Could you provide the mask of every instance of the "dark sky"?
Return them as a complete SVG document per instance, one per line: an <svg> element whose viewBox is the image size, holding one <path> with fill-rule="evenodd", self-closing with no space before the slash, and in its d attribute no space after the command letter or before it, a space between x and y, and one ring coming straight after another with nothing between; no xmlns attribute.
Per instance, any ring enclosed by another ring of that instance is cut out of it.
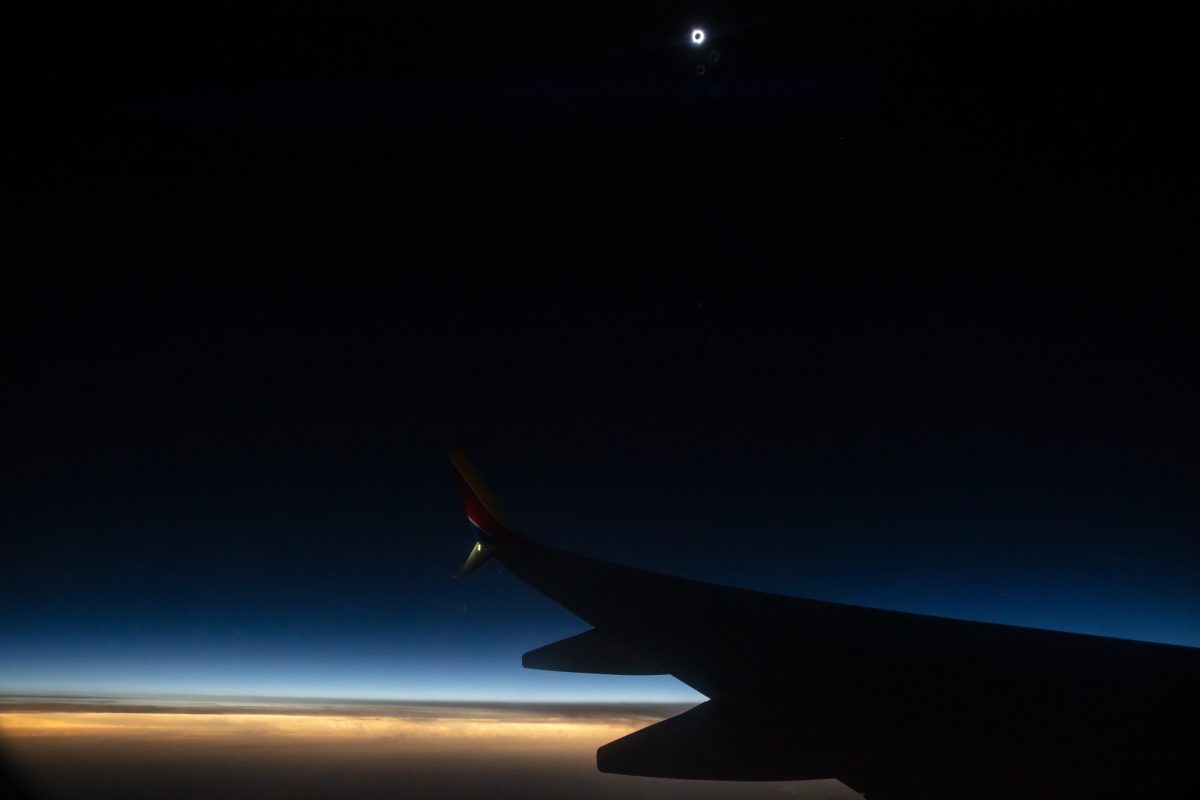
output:
<svg viewBox="0 0 1200 800"><path fill-rule="evenodd" d="M1186 280L1195 260L1195 161L1180 26L1166 18L954 4L907 9L839 5L563 3L479 13L469 6L413 15L370 5L332 17L311 12L220 20L137 14L33 23L20 109L18 242L4 291L4 349L0 689L494 699L690 699L677 682L524 672L519 653L583 627L496 567L451 581L471 542L443 451L452 444L473 453L518 527L548 543L649 568L784 593L921 612L1200 645L1200 532L1195 303ZM678 41L697 25L711 31L703 49Z"/></svg>

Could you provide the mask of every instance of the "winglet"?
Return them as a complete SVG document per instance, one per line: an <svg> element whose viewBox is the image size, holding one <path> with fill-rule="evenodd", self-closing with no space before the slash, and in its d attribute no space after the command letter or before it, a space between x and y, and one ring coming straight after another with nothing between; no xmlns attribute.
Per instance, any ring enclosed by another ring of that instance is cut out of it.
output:
<svg viewBox="0 0 1200 800"><path fill-rule="evenodd" d="M487 560L495 550L505 545L525 540L515 532L468 457L460 451L451 450L448 455L456 469L459 488L469 521L476 530L477 541L458 575L466 575Z"/></svg>

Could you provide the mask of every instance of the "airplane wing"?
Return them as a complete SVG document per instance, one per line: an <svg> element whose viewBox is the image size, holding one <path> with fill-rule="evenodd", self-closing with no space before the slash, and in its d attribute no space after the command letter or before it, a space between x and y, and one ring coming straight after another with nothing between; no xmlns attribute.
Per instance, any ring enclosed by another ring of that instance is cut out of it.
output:
<svg viewBox="0 0 1200 800"><path fill-rule="evenodd" d="M1151 797L1180 788L1200 750L1200 649L933 617L762 593L633 569L545 546L513 530L465 456L452 452L469 518L479 537L463 572L490 558L592 626L588 631L525 653L522 664L535 669L614 674L670 674L709 697L706 703L599 748L597 761L600 771L641 776L725 780L798 780L836 778L872 798L1005 797Z"/></svg>

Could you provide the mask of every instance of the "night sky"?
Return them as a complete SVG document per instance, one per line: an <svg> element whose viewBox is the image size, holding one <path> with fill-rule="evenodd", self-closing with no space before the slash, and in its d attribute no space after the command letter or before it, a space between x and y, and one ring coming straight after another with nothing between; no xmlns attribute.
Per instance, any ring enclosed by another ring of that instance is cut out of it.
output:
<svg viewBox="0 0 1200 800"><path fill-rule="evenodd" d="M1196 185L1180 29L1169 20L950 4L913 9L755 4L561 4L475 16L474 7L413 16L380 6L328 17L314 11L220 21L139 15L42 22L31 28L30 81L20 90L18 241L4 285L0 601L0 694L199 695L408 700L694 702L701 696L672 680L523 671L520 654L585 626L495 565L453 580L472 542L444 450L469 451L518 528L545 543L649 569L775 592L932 614L1200 646L1200 396L1194 292ZM697 25L712 32L701 50L678 41Z"/></svg>

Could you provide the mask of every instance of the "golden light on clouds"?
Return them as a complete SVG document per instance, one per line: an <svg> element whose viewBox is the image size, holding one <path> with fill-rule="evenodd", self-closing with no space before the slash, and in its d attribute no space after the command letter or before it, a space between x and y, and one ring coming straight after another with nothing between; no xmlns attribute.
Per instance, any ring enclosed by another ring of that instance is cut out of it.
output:
<svg viewBox="0 0 1200 800"><path fill-rule="evenodd" d="M474 800L557 800L567 796L587 800L638 797L672 800L799 798L806 800L854 800L858 796L836 781L741 784L656 779L602 774L596 769L595 750L602 745L685 709L679 705L375 703L347 701L178 701L157 703L125 699L15 698L0 698L0 755L35 798L149 800L169 795L176 800L209 800L213 797L287 797L293 800L323 800L348 797L370 800L470 798Z"/></svg>
<svg viewBox="0 0 1200 800"><path fill-rule="evenodd" d="M183 738L194 737L238 737L372 739L381 738L479 740L544 740L550 742L569 742L574 746L587 740L603 742L622 736L638 727L627 720L584 719L578 720L555 718L537 720L496 717L425 717L421 718L259 713L175 713L19 711L0 713L0 737L59 736Z"/></svg>

